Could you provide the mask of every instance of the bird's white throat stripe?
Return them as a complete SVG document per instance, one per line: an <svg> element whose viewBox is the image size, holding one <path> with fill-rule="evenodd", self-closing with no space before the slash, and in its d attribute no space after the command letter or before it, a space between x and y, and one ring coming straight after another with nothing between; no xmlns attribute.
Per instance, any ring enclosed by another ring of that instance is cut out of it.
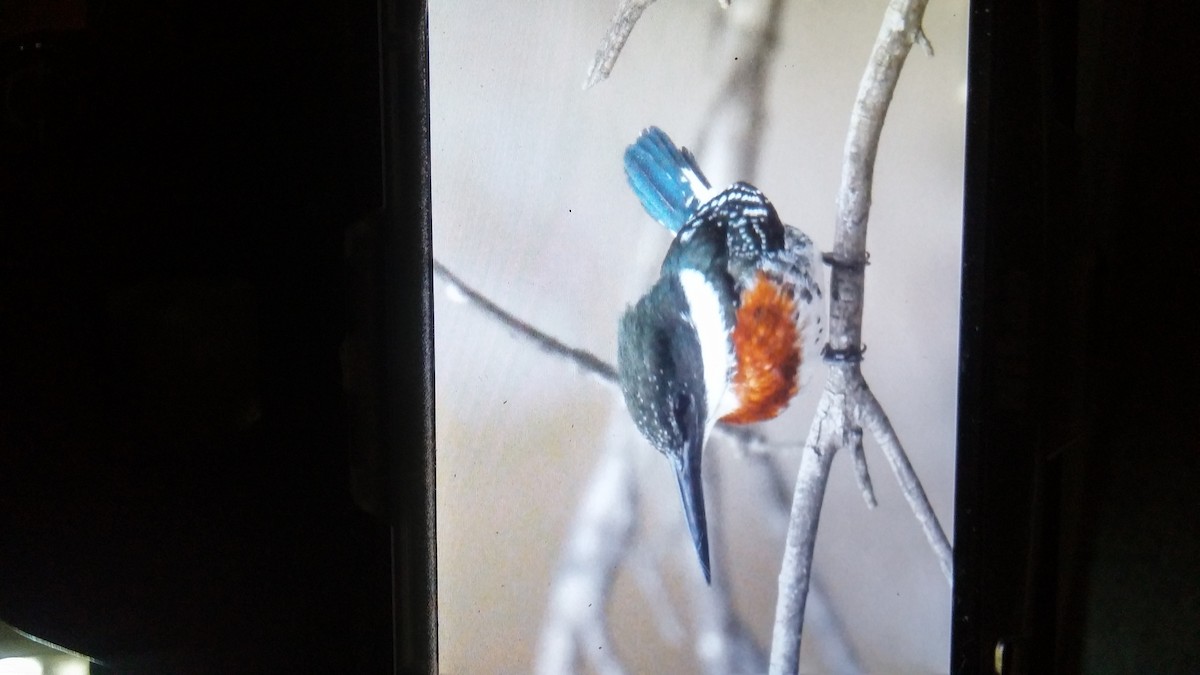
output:
<svg viewBox="0 0 1200 675"><path fill-rule="evenodd" d="M697 334L702 357L707 405L707 426L711 428L718 418L718 413L728 385L728 377L732 362L731 346L727 334L724 312L716 291L700 272L686 269L679 272L679 280L687 300L692 324Z"/></svg>

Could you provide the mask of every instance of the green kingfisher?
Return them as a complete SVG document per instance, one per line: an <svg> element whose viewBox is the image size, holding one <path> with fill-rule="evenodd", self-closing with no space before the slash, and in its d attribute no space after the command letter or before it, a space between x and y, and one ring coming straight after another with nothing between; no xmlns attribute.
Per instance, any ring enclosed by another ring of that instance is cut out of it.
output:
<svg viewBox="0 0 1200 675"><path fill-rule="evenodd" d="M817 279L819 254L806 234L782 223L773 205L752 185L739 181L722 190L713 189L688 149L676 147L664 132L652 126L627 148L624 158L626 177L645 210L675 235L661 266L659 280L621 317L618 334L618 375L626 405L639 431L670 460L677 477L686 519L706 582L711 580L701 465L705 442L717 421L746 425L779 416L809 377L807 365L816 362L824 341L822 292Z"/></svg>

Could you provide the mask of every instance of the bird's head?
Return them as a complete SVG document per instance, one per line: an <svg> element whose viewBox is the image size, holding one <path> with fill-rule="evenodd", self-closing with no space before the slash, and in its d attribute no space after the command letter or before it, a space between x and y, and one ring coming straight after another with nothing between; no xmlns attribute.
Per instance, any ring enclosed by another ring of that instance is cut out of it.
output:
<svg viewBox="0 0 1200 675"><path fill-rule="evenodd" d="M644 297L626 311L619 325L618 340L618 368L621 387L628 408L639 431L670 460L676 473L688 525L706 581L710 580L708 541L701 469L702 452L709 421L701 343L688 310L687 296L678 276L671 274L662 277Z"/></svg>

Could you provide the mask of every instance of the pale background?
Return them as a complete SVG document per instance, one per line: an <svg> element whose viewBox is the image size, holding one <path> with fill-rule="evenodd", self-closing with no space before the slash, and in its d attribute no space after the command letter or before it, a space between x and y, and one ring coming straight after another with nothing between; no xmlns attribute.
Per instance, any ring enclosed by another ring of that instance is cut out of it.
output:
<svg viewBox="0 0 1200 675"><path fill-rule="evenodd" d="M644 290L670 238L642 212L622 176L621 151L648 124L660 125L679 144L694 144L721 71L709 48L722 10L706 0L662 0L645 11L610 79L585 92L580 87L616 6L612 0L539 1L431 0L429 4L434 257L508 310L562 340L613 362L618 315ZM556 563L582 488L599 458L613 415L626 415L619 395L494 324L471 306L453 302L437 284L435 306L439 662L442 673L529 672ZM923 24L937 56L914 49L903 72L879 150L868 249L864 372L900 435L946 532L952 533L966 58L967 2L933 0ZM949 670L950 590L882 455L868 439L867 450L880 507L867 511L855 484L848 452L836 457L817 542L815 568L867 672L934 673ZM771 198L784 220L807 231L824 251L830 247L843 143L852 100L886 5L881 1L803 0L786 5L769 83L768 113L755 183ZM763 646L769 645L781 546L747 501L762 489L735 456L707 457L720 463L725 553L738 610ZM620 656L633 672L690 672L690 645L661 640L639 586L621 572L609 617ZM646 444L645 480L675 504L651 518L684 520L668 465ZM816 399L813 387L765 430L778 438L803 438ZM802 660L807 671L820 671L819 645L806 638ZM719 186L741 177L708 175ZM696 572L667 566L668 576Z"/></svg>

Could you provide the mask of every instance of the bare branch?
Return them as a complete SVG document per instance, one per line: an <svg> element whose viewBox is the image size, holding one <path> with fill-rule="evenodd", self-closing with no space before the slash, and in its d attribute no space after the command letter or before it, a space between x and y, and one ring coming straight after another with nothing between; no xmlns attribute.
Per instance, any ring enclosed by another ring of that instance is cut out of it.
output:
<svg viewBox="0 0 1200 675"><path fill-rule="evenodd" d="M916 38L917 44L921 45L925 50L927 56L932 57L935 55L934 48L927 36L921 28L917 34Z"/></svg>
<svg viewBox="0 0 1200 675"><path fill-rule="evenodd" d="M837 423L829 418L838 412L833 403L833 398L827 388L820 401L802 456L793 498L779 581L779 589L770 660L770 673L797 673L801 638L800 636L810 580L811 564L819 519L831 465L836 449L824 427L826 423Z"/></svg>
<svg viewBox="0 0 1200 675"><path fill-rule="evenodd" d="M907 55L922 32L920 23L928 0L891 0L887 10L854 104L843 157L842 181L838 198L838 214L833 259L840 262L831 266L830 349L845 354L860 354L865 277L866 237L875 162L885 117ZM860 423L867 422L877 438L885 428L890 442L884 446L909 503L920 521L949 581L952 556L948 542L890 424L863 378L857 360L831 363L831 373L841 371L843 380L862 396L848 399ZM896 466L908 466L907 473L902 474ZM872 412L871 416L863 419L864 412Z"/></svg>
<svg viewBox="0 0 1200 675"><path fill-rule="evenodd" d="M879 437L879 419L887 420L867 387L860 368L867 227L875 159L886 114L907 55L921 32L921 20L928 0L890 0L852 110L843 159L841 185L839 189L834 251L827 259L832 263L830 294L830 362L827 381L801 460L780 576L770 673L796 673L817 525L831 462L839 441L861 445L861 423L865 420ZM907 473L896 471L912 482L901 481L910 505L923 503L923 508L913 507L923 524L930 523L940 532L940 525L922 514L933 512L909 465ZM896 457L904 457L894 433L890 437ZM866 471L860 468L859 481L866 494ZM822 431L827 423L833 427L828 432Z"/></svg>
<svg viewBox="0 0 1200 675"><path fill-rule="evenodd" d="M821 655L823 672L834 672L843 675L851 675L866 672L860 663L845 626L833 608L820 582L820 577L814 572L810 579L805 608L805 630L813 637ZM768 484L763 492L764 498L765 521L781 540L786 537L789 524L791 492L777 462L767 455L756 455L749 458L762 469L763 480Z"/></svg>
<svg viewBox="0 0 1200 675"><path fill-rule="evenodd" d="M921 21L928 0L890 0L867 67L861 80L853 108L843 157L842 178L838 196L838 216L834 253L842 261L854 262L866 260L866 230L871 198L874 166L883 125L902 67L920 29ZM830 344L834 349L857 348L861 342L861 303L857 303L857 316L839 344ZM836 277L849 274L861 280L863 270L858 265L833 267L834 285L838 285ZM855 290L854 297L861 298L861 281ZM835 291L831 297L839 298Z"/></svg>
<svg viewBox="0 0 1200 675"><path fill-rule="evenodd" d="M466 284L439 261L435 259L433 263L434 272L439 276L467 301L482 310L495 320L528 339L544 351L567 360L577 366L585 372L613 385L617 383L617 375L614 367L585 350L574 348L543 332L501 308L479 291Z"/></svg>
<svg viewBox="0 0 1200 675"><path fill-rule="evenodd" d="M621 0L616 14L590 66L583 88L588 89L608 77L633 29L645 8L652 4L655 0Z"/></svg>

